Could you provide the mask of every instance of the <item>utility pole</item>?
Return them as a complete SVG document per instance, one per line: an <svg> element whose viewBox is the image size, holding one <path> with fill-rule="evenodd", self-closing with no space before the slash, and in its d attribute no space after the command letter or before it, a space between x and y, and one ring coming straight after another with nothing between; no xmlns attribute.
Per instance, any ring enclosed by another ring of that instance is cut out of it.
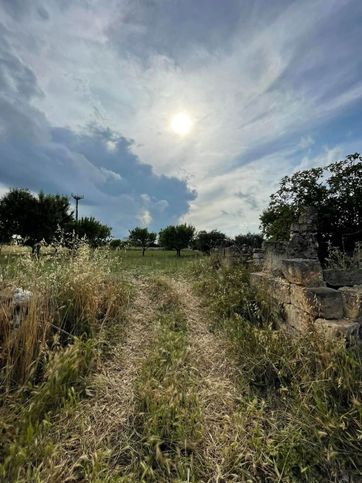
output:
<svg viewBox="0 0 362 483"><path fill-rule="evenodd" d="M79 200L84 199L84 195L75 194L71 194L76 203L76 223L78 223L78 208Z"/></svg>

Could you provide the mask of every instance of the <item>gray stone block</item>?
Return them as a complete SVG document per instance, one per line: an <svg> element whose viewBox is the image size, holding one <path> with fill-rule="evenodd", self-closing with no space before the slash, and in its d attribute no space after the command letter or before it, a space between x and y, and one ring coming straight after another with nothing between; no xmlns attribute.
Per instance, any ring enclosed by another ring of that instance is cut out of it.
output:
<svg viewBox="0 0 362 483"><path fill-rule="evenodd" d="M362 326L360 323L349 320L348 319L330 320L320 318L315 321L316 326L320 328L329 332L333 337L337 337L346 339L350 343L355 343L362 344Z"/></svg>
<svg viewBox="0 0 362 483"><path fill-rule="evenodd" d="M343 302L341 293L337 290L325 287L304 287L296 285L291 285L291 303L310 314L315 318L338 319L343 317Z"/></svg>
<svg viewBox="0 0 362 483"><path fill-rule="evenodd" d="M286 259L282 260L282 265L281 269L284 276L288 281L295 284L304 286L309 287L320 287L325 286L321 266L318 260L310 259Z"/></svg>
<svg viewBox="0 0 362 483"><path fill-rule="evenodd" d="M323 275L326 282L330 285L334 287L342 287L347 286L362 285L362 270L358 269L327 269L323 271Z"/></svg>

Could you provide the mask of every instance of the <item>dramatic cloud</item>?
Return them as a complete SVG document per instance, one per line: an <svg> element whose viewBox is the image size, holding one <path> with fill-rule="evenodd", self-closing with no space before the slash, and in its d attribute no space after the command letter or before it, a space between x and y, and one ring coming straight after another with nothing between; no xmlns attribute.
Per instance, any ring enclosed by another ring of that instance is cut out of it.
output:
<svg viewBox="0 0 362 483"><path fill-rule="evenodd" d="M121 233L138 223L155 227L179 220L195 223L199 228L221 228L230 234L258 229L258 217L282 175L361 149L361 110L362 91L360 49L362 38L360 23L362 4L359 0L284 0L251 2L207 0L108 0L57 0L27 2L0 0L2 5L0 51L0 107L1 171L3 183L28 185L32 189L86 192L87 203L82 208L112 225ZM188 112L194 126L188 136L177 136L170 127L171 118L179 112Z"/></svg>

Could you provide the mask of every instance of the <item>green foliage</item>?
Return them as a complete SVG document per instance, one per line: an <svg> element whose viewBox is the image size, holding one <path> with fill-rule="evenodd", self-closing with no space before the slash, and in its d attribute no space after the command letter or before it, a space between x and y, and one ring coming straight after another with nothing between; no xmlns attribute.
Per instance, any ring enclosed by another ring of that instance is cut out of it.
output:
<svg viewBox="0 0 362 483"><path fill-rule="evenodd" d="M202 252L209 254L211 250L216 248L221 247L227 246L230 242L226 235L216 230L213 230L209 232L205 231L201 231L197 233L194 239L192 244L193 248Z"/></svg>
<svg viewBox="0 0 362 483"><path fill-rule="evenodd" d="M244 245L251 248L261 248L263 240L263 235L259 234L248 233L244 235L241 234L234 237L235 244L239 247L241 247Z"/></svg>
<svg viewBox="0 0 362 483"><path fill-rule="evenodd" d="M131 245L141 247L142 249L142 255L144 256L146 248L154 244L157 238L157 234L148 231L148 228L135 227L135 228L129 231L129 241Z"/></svg>
<svg viewBox="0 0 362 483"><path fill-rule="evenodd" d="M37 198L27 190L19 189L12 189L0 199L0 214L1 242L9 242L14 234L20 235L28 244L33 244L35 241L44 240L51 243L58 228L65 229L67 228L72 218L69 201L67 197L59 195L47 195L41 192Z"/></svg>
<svg viewBox="0 0 362 483"><path fill-rule="evenodd" d="M112 249L120 249L125 247L127 243L120 239L112 239L109 243L109 247Z"/></svg>
<svg viewBox="0 0 362 483"><path fill-rule="evenodd" d="M161 246L167 249L172 250L176 250L177 257L181 255L181 250L190 246L194 236L195 230L193 226L185 224L174 226L170 225L159 232L159 242Z"/></svg>
<svg viewBox="0 0 362 483"><path fill-rule="evenodd" d="M346 156L346 159L326 166L297 172L290 176L284 177L281 181L279 190L271 196L269 207L261 214L261 222L264 236L276 240L288 239L290 224L296 220L303 206L312 206L316 208L318 213L318 239L320 246L320 255L325 258L328 243L349 249L353 248L353 242L362 240L362 158L358 153Z"/></svg>
<svg viewBox="0 0 362 483"><path fill-rule="evenodd" d="M85 238L89 244L93 247L97 247L105 244L108 240L111 234L111 228L101 223L93 217L83 217L77 222L79 223L74 222L74 228L79 238Z"/></svg>

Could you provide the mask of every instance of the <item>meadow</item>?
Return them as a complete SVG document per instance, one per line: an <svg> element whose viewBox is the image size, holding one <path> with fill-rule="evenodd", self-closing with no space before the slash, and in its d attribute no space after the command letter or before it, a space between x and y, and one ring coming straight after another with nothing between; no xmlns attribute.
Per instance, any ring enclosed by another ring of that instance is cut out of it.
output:
<svg viewBox="0 0 362 483"><path fill-rule="evenodd" d="M50 482L65 481L120 482L358 481L362 476L362 403L361 399L362 361L360 347L346 348L343 341L331 339L312 328L305 334L294 335L277 328L280 314L270 308L267 298L258 296L249 284L247 271L243 266L223 267L219 259L186 250L177 258L174 251L148 250L143 258L139 250L93 250L84 244L77 252L44 250L39 260L32 258L26 248L3 247L1 254L0 375L1 379L0 434L0 480L10 482ZM29 295L25 305L14 308L13 291L19 287Z"/></svg>

